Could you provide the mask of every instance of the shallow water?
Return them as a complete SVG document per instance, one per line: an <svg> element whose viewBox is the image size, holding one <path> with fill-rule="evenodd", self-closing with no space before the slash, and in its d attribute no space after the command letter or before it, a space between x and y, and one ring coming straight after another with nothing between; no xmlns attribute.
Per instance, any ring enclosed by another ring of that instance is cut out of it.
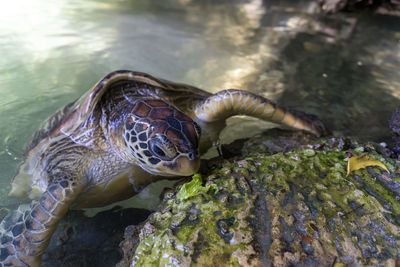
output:
<svg viewBox="0 0 400 267"><path fill-rule="evenodd" d="M365 140L390 142L390 134L386 124L400 99L400 18L365 14L341 14L330 18L314 14L316 7L311 1L264 1L260 0L236 1L192 1L188 0L146 1L68 1L20 0L7 2L0 11L0 134L0 193L2 206L16 202L5 197L9 183L23 157L23 146L42 121L62 106L80 96L108 72L118 69L127 69L143 71L170 80L189 83L213 92L221 89L236 88L246 89L261 94L282 104L318 115L335 134L353 135ZM230 121L230 130L225 132L223 141L227 142L235 138L258 133L271 125L254 120L241 118ZM148 208L155 205L147 199L159 199L147 189L143 197Z"/></svg>

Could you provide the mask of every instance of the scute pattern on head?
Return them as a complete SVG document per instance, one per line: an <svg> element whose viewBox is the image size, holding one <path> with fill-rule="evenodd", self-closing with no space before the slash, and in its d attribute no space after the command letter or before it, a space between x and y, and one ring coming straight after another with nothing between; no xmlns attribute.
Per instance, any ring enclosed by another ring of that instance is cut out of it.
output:
<svg viewBox="0 0 400 267"><path fill-rule="evenodd" d="M124 145L128 147L131 153L143 168L151 172L157 172L157 168L162 165L172 166L177 157L184 155L191 159L197 158L199 154L198 148L199 132L195 129L199 128L194 121L170 104L162 100L154 99L141 99L136 102L132 111L128 116L126 120L124 132Z"/></svg>

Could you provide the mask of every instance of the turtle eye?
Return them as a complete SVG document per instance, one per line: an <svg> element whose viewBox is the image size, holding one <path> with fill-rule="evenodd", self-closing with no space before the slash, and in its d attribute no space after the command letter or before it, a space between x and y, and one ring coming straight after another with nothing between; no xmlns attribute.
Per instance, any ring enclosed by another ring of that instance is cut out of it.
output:
<svg viewBox="0 0 400 267"><path fill-rule="evenodd" d="M176 156L177 152L175 147L168 138L162 135L160 135L150 140L149 143L150 149L153 154L161 159L167 160L171 160L172 159Z"/></svg>
<svg viewBox="0 0 400 267"><path fill-rule="evenodd" d="M165 153L164 152L158 145L154 144L155 145L151 146L152 151L158 156L161 157L165 157Z"/></svg>
<svg viewBox="0 0 400 267"><path fill-rule="evenodd" d="M199 137L201 134L201 128L195 121L194 123L194 127L197 134Z"/></svg>

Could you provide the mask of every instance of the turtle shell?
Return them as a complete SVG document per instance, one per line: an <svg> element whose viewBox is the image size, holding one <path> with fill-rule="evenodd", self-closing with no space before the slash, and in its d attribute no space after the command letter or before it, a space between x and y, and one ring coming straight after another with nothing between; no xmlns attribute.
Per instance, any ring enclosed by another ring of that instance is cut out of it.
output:
<svg viewBox="0 0 400 267"><path fill-rule="evenodd" d="M18 171L12 182L12 186L9 195L15 197L23 197L28 196L32 199L38 198L43 192L43 188L47 188L47 178L43 172L43 167L40 163L40 156L45 152L49 145L66 136L71 136L74 132L84 127L87 120L94 110L104 93L116 86L126 84L133 81L144 84L143 88L137 88L137 96L146 96L163 99L172 103L185 112L189 110L194 105L193 101L201 100L211 94L197 88L182 84L175 83L164 80L158 79L146 73L123 70L119 70L110 73L102 79L90 90L79 99L65 106L43 123L41 127L33 136L33 137L26 147L24 162L20 166Z"/></svg>

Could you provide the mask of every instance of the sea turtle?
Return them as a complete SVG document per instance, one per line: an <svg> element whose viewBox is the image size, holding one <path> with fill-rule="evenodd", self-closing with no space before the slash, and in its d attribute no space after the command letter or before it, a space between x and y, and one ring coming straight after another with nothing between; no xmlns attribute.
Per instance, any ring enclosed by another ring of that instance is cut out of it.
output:
<svg viewBox="0 0 400 267"><path fill-rule="evenodd" d="M104 206L113 202L129 198L142 188L153 181L167 177L189 176L198 170L200 163L200 152L207 150L218 138L220 132L225 126L225 121L228 117L240 114L247 115L305 130L319 136L326 130L323 123L314 117L280 107L265 98L246 91L229 89L213 94L191 86L159 79L145 73L123 70L119 70L108 74L87 93L76 101L66 106L46 121L27 146L26 157L13 181L10 196L31 198L32 202L29 208L15 211L6 217L1 224L0 266L39 266L41 257L58 223L70 207L78 208Z"/></svg>

